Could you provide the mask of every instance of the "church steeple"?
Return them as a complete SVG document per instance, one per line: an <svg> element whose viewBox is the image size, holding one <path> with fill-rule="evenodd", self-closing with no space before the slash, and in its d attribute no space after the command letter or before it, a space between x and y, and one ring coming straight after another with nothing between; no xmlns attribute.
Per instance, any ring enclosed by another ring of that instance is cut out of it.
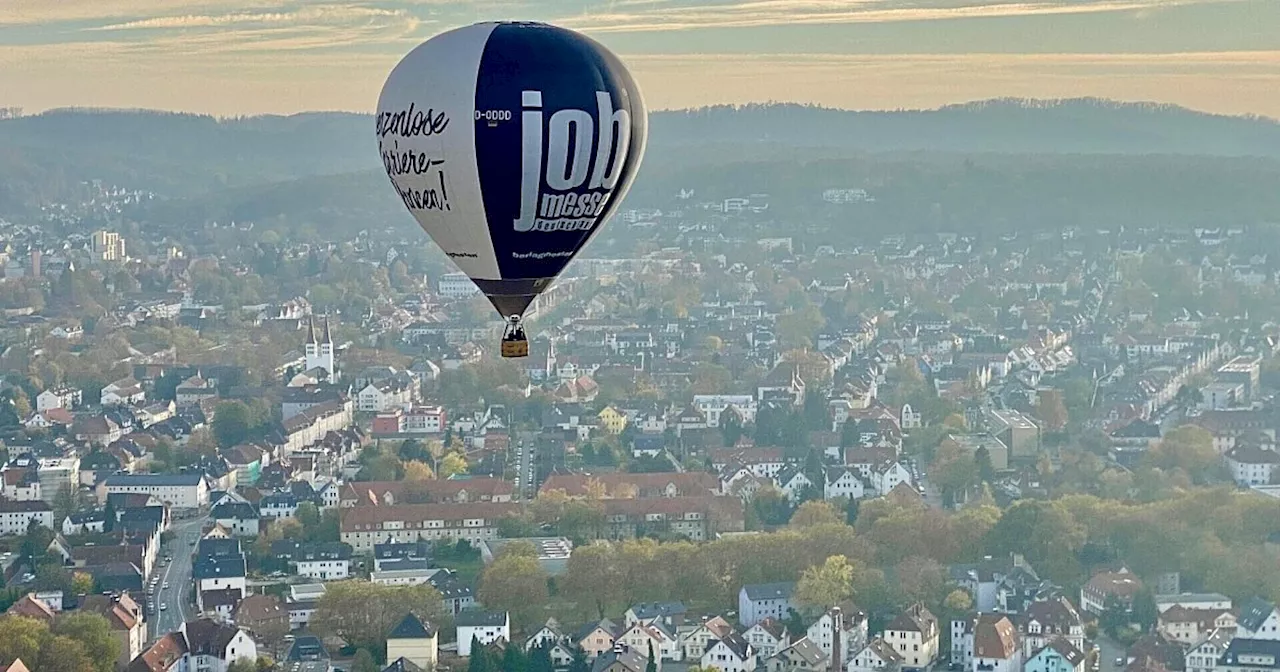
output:
<svg viewBox="0 0 1280 672"><path fill-rule="evenodd" d="M327 344L332 345L333 341L332 339L329 318L326 314L324 321L323 332L323 343Z"/></svg>
<svg viewBox="0 0 1280 672"><path fill-rule="evenodd" d="M308 338L305 344L312 345L317 343L314 321L313 317L309 315L308 318Z"/></svg>

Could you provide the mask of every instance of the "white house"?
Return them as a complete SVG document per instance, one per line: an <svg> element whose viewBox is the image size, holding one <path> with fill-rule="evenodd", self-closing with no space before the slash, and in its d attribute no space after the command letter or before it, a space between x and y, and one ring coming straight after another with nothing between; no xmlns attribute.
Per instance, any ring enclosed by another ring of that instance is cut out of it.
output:
<svg viewBox="0 0 1280 672"><path fill-rule="evenodd" d="M63 386L43 391L36 397L36 411L41 412L55 408L73 409L82 402L82 393L80 389Z"/></svg>
<svg viewBox="0 0 1280 672"><path fill-rule="evenodd" d="M1237 627L1236 638L1241 639L1266 640L1280 640L1280 613L1274 604L1260 598L1254 597L1242 604L1237 619Z"/></svg>
<svg viewBox="0 0 1280 672"><path fill-rule="evenodd" d="M746 585L741 588L738 599L739 611L739 621L747 628L767 618L772 618L780 621L786 619L790 611L795 608L792 598L795 586L793 582Z"/></svg>
<svg viewBox="0 0 1280 672"><path fill-rule="evenodd" d="M978 617L973 629L973 662L969 672L1021 672L1023 658L1017 630L1008 617L1000 614L983 614Z"/></svg>
<svg viewBox="0 0 1280 672"><path fill-rule="evenodd" d="M456 638L459 656L470 657L473 639L477 640L481 645L486 645L500 638L506 641L510 641L510 624L508 612L489 612L477 610L467 610L455 615L455 622L457 633Z"/></svg>
<svg viewBox="0 0 1280 672"><path fill-rule="evenodd" d="M881 637L877 636L854 654L845 667L846 672L880 672L884 670L896 670L903 662L902 657L887 643Z"/></svg>
<svg viewBox="0 0 1280 672"><path fill-rule="evenodd" d="M721 672L754 672L757 666L758 659L756 653L748 642L741 636L735 633L731 633L709 645L700 660L700 665L705 669L715 669Z"/></svg>
<svg viewBox="0 0 1280 672"><path fill-rule="evenodd" d="M778 487L792 504L798 503L803 496L806 490L814 485L805 473L798 467L793 465L785 468L779 472L777 479Z"/></svg>
<svg viewBox="0 0 1280 672"><path fill-rule="evenodd" d="M102 388L100 395L100 405L105 406L132 404L138 404L145 400L145 393L140 383L132 377L128 377L113 382Z"/></svg>
<svg viewBox="0 0 1280 672"><path fill-rule="evenodd" d="M1239 485L1243 486L1266 485L1272 483L1273 473L1280 469L1280 453L1255 445L1237 445L1225 454L1224 459L1234 481Z"/></svg>
<svg viewBox="0 0 1280 672"><path fill-rule="evenodd" d="M376 412L380 413L395 408L407 409L411 407L414 401L413 386L404 381L394 380L386 380L375 383L370 383L360 390L357 399L357 410L364 412Z"/></svg>
<svg viewBox="0 0 1280 672"><path fill-rule="evenodd" d="M348 578L350 574L351 554L350 545L339 543L329 544L312 547L303 546L293 560L296 566L296 574L305 577L323 580L339 580Z"/></svg>
<svg viewBox="0 0 1280 672"><path fill-rule="evenodd" d="M105 482L106 494L145 494L150 495L176 509L195 509L208 504L209 490L203 474L194 473L184 474L114 474L108 477Z"/></svg>
<svg viewBox="0 0 1280 672"><path fill-rule="evenodd" d="M836 642L834 633L838 630L840 634L839 644L841 663L845 663L867 645L868 625L865 614L850 608L842 609L833 609L828 610L807 629L807 636L829 659L833 653Z"/></svg>
<svg viewBox="0 0 1280 672"><path fill-rule="evenodd" d="M125 669L160 670L167 672L199 671L204 672L225 672L231 664L239 660L257 661L258 654L255 642L246 632L233 625L209 619L200 619L180 624L177 631L162 636L136 658Z"/></svg>
<svg viewBox="0 0 1280 672"><path fill-rule="evenodd" d="M865 494L863 482L853 470L845 467L835 467L825 469L824 499L835 499L840 498L861 499Z"/></svg>
<svg viewBox="0 0 1280 672"><path fill-rule="evenodd" d="M49 505L42 501L0 501L0 536L21 535L25 534L29 526L33 521L39 525L53 530L53 512Z"/></svg>
<svg viewBox="0 0 1280 672"><path fill-rule="evenodd" d="M778 620L768 618L753 625L744 632L743 636L760 657L768 658L773 656L779 651L790 645L791 639L784 625Z"/></svg>
<svg viewBox="0 0 1280 672"><path fill-rule="evenodd" d="M720 419L725 410L731 406L738 412L744 424L748 424L754 422L758 407L755 397L751 395L694 395L693 404L706 418L707 427L719 427Z"/></svg>
<svg viewBox="0 0 1280 672"><path fill-rule="evenodd" d="M1079 613L1066 597L1060 597L1056 599L1036 601L1028 605L1017 624L1023 640L1023 655L1027 658L1056 638L1063 638L1077 649L1084 650L1085 644L1084 625Z"/></svg>
<svg viewBox="0 0 1280 672"><path fill-rule="evenodd" d="M883 637L886 642L903 658L903 668L924 669L932 665L937 658L939 638L938 622L935 616L920 603L916 603L897 616L884 630Z"/></svg>

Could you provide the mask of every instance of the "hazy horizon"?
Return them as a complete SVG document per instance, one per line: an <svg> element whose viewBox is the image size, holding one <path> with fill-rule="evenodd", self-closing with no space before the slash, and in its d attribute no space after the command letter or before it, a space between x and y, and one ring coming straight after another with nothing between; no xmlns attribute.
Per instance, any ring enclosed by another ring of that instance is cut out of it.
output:
<svg viewBox="0 0 1280 672"><path fill-rule="evenodd" d="M140 0L10 0L0 16L0 106L19 106L31 113L58 107L142 108L229 115L335 110L369 112L388 70L415 44L443 30L479 21L516 18L547 21L584 31L620 54L633 70L652 109L675 109L722 103L786 101L862 110L923 109L992 98L1106 98L1120 101L1170 103L1212 113L1280 115L1280 3L1272 0L641 0L360 0L309 2L298 0L172 0L160 11Z"/></svg>

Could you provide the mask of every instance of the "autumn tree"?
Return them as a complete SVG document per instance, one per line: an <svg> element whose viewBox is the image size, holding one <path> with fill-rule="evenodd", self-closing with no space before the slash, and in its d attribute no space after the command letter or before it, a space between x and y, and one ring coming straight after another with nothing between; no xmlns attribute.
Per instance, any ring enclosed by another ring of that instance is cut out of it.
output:
<svg viewBox="0 0 1280 672"><path fill-rule="evenodd" d="M357 579L328 584L328 589L317 603L310 627L322 636L338 636L353 646L379 650L384 646L386 635L406 614L413 613L424 620L440 624L444 618L443 603L440 593L429 585L405 586L384 586Z"/></svg>
<svg viewBox="0 0 1280 672"><path fill-rule="evenodd" d="M422 461L418 460L412 460L404 464L404 480L412 482L422 482L434 479L434 473L429 465Z"/></svg>
<svg viewBox="0 0 1280 672"><path fill-rule="evenodd" d="M493 610L509 612L514 623L521 627L534 626L548 599L547 573L540 565L536 557L520 553L504 553L485 569L480 580L479 599L486 607Z"/></svg>
<svg viewBox="0 0 1280 672"><path fill-rule="evenodd" d="M832 504L824 500L813 500L803 503L797 508L790 521L791 527L808 527L822 525L843 523L844 517Z"/></svg>
<svg viewBox="0 0 1280 672"><path fill-rule="evenodd" d="M849 600L853 595L853 583L857 566L844 555L835 555L827 558L822 564L804 570L795 588L795 601L799 604L820 612Z"/></svg>
<svg viewBox="0 0 1280 672"><path fill-rule="evenodd" d="M467 473L468 465L465 456L458 452L450 452L443 457L439 466L440 477L446 479L455 475Z"/></svg>
<svg viewBox="0 0 1280 672"><path fill-rule="evenodd" d="M559 581L566 593L578 596L580 600L589 600L597 613L596 618L603 618L610 607L621 600L623 587L615 560L613 547L607 544L595 544L576 548L569 558L564 575Z"/></svg>
<svg viewBox="0 0 1280 672"><path fill-rule="evenodd" d="M120 645L106 619L97 613L73 612L59 617L53 624L52 633L72 639L82 645L87 656L93 662L96 672L113 672L120 652Z"/></svg>
<svg viewBox="0 0 1280 672"><path fill-rule="evenodd" d="M1065 428L1069 419L1068 413L1061 391L1056 389L1041 390L1039 397L1039 402L1036 408L1036 415L1047 432L1058 432Z"/></svg>

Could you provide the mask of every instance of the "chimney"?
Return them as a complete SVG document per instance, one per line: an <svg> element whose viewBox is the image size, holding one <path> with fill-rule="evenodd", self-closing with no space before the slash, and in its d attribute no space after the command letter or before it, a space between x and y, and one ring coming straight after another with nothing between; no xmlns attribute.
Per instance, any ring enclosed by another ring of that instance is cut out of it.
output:
<svg viewBox="0 0 1280 672"><path fill-rule="evenodd" d="M843 668L842 635L844 630L843 623L843 616L841 608L837 606L830 610L832 625L832 648L831 659L829 668L831 672L840 672Z"/></svg>

